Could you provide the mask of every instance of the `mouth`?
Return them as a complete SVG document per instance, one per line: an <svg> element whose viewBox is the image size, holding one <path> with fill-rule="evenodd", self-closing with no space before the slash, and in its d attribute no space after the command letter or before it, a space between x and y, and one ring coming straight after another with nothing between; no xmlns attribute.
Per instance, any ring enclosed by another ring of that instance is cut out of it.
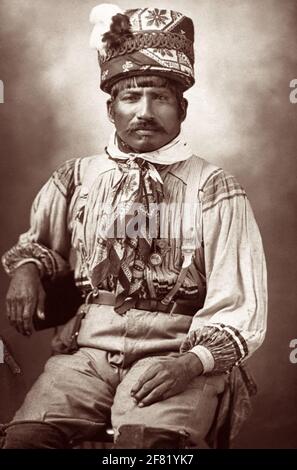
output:
<svg viewBox="0 0 297 470"><path fill-rule="evenodd" d="M156 129L148 129L142 128L144 129L137 129L134 131L137 135L146 136L150 136L158 132L160 132L160 130Z"/></svg>

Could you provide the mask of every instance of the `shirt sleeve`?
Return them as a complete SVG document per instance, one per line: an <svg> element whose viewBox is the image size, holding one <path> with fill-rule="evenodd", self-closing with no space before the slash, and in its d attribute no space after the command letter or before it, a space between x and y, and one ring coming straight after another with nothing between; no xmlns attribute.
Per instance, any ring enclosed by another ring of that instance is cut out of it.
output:
<svg viewBox="0 0 297 470"><path fill-rule="evenodd" d="M29 230L20 236L17 243L2 256L3 267L8 275L12 275L15 270L22 265L29 262L35 263L39 269L42 276L54 278L58 275L68 271L69 267L68 261L71 243L71 237L67 222L69 202L74 190L74 173L75 159L66 162L59 167L38 193L32 205Z"/></svg>
<svg viewBox="0 0 297 470"><path fill-rule="evenodd" d="M205 372L220 373L228 371L248 357L262 344L266 331L267 303L267 284L266 265L260 233L249 202L244 191L234 177L227 175L221 170L208 181L202 191L202 213L205 271L206 279L206 296L203 308L195 314L187 337L183 343L181 350L191 352L197 355L202 363Z"/></svg>

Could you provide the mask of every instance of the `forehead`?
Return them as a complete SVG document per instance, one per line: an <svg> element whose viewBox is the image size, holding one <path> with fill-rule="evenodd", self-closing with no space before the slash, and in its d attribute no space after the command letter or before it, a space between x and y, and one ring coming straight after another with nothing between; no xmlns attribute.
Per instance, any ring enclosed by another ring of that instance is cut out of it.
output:
<svg viewBox="0 0 297 470"><path fill-rule="evenodd" d="M136 87L138 86L128 87L128 86L119 91L120 96L121 95L127 93L129 93L141 95L151 95L163 93L162 94L174 95L174 91L170 89L171 88L160 86Z"/></svg>

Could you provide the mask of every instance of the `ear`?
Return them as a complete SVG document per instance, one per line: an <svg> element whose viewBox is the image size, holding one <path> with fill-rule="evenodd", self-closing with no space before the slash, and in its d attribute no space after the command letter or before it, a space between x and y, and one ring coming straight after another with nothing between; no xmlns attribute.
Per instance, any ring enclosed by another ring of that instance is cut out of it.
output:
<svg viewBox="0 0 297 470"><path fill-rule="evenodd" d="M181 121L182 123L185 119L187 115L188 103L187 99L183 97L182 99L181 106Z"/></svg>
<svg viewBox="0 0 297 470"><path fill-rule="evenodd" d="M109 98L107 101L106 106L107 104L107 109L108 117L110 121L110 122L114 123L113 108L113 102L112 98Z"/></svg>

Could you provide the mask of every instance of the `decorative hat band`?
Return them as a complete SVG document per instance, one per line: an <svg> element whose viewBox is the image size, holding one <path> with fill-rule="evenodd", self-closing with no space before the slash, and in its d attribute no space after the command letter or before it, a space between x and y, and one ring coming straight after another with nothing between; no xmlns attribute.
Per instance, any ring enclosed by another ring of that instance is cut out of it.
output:
<svg viewBox="0 0 297 470"><path fill-rule="evenodd" d="M105 54L98 53L99 57L99 63L103 64L115 57L120 56L149 48L161 48L169 50L172 49L177 50L186 54L194 62L194 54L193 43L184 36L182 36L176 33L168 32L141 32L139 33L133 33L133 37L130 37L123 39L123 43L117 48L106 48Z"/></svg>

